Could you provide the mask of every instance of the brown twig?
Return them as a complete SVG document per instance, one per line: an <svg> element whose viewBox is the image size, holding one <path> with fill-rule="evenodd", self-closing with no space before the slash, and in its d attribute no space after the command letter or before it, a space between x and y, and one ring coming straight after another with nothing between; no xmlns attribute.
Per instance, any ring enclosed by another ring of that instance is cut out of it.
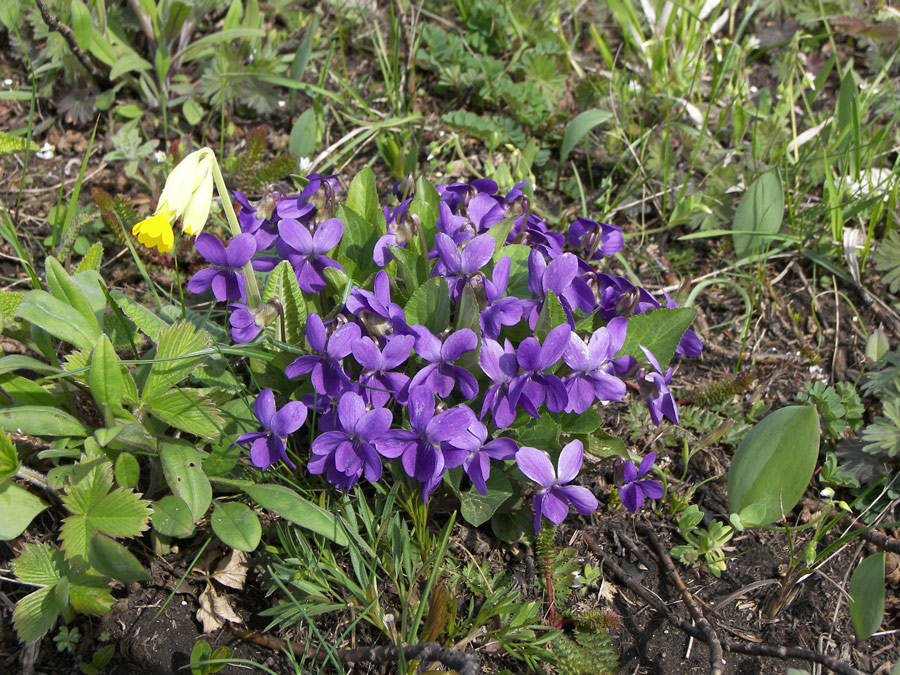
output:
<svg viewBox="0 0 900 675"><path fill-rule="evenodd" d="M344 663L365 662L380 663L399 662L401 653L407 661L416 660L438 662L462 675L478 675L481 671L479 660L473 652L466 652L445 648L434 642L428 642L416 645L405 645L400 648L395 646L337 650L330 652L313 647L309 644L303 645L264 635L256 631L242 629L230 623L225 623L229 630L240 639L279 651L289 649L299 658L312 658L318 660L324 660L336 657Z"/></svg>
<svg viewBox="0 0 900 675"><path fill-rule="evenodd" d="M700 628L681 619L662 602L633 579L595 543L590 535L584 534L584 540L589 548L609 570L620 584L625 586L661 614L673 625L698 640L705 640L706 636ZM758 656L785 659L794 658L818 663L841 675L863 675L851 666L819 652L800 648L775 646L754 643L730 642L721 643L724 651L752 656Z"/></svg>
<svg viewBox="0 0 900 675"><path fill-rule="evenodd" d="M45 23L50 30L61 34L68 44L71 50L80 63L85 67L92 76L97 76L97 70L84 52L77 43L73 32L70 27L61 22L48 11L42 0L34 0L37 6Z"/></svg>
<svg viewBox="0 0 900 675"><path fill-rule="evenodd" d="M725 663L722 645L714 629L698 607L692 595L681 578L670 556L656 534L650 527L643 525L638 525L639 529L649 538L665 571L670 579L680 591L685 604L695 623L702 631L710 652L710 675L720 675L724 673Z"/></svg>

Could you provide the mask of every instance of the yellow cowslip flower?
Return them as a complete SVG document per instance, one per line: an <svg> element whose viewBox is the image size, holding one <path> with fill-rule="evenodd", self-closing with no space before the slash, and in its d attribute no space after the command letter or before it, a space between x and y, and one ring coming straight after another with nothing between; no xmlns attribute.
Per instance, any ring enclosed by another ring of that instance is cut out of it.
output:
<svg viewBox="0 0 900 675"><path fill-rule="evenodd" d="M149 248L156 247L161 254L171 250L174 240L172 226L179 217L182 221L182 232L194 237L201 232L207 220L212 199L213 183L213 169L216 161L213 152L208 148L203 148L188 155L175 167L168 177L164 188L160 196L157 209L152 216L137 223L132 230L132 234L137 237L139 242Z"/></svg>

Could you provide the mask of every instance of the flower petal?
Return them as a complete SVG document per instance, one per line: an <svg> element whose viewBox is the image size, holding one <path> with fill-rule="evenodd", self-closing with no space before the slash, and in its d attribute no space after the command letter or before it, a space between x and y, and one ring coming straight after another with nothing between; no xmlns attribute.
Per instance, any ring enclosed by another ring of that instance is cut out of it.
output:
<svg viewBox="0 0 900 675"><path fill-rule="evenodd" d="M206 260L210 263L217 266L225 266L227 260L226 249L220 240L214 235L207 233L202 233L196 237L195 246L198 253Z"/></svg>
<svg viewBox="0 0 900 675"><path fill-rule="evenodd" d="M341 240L343 233L343 226L340 220L336 218L332 218L325 221L318 226L312 238L312 251L318 254L325 254L337 245Z"/></svg>
<svg viewBox="0 0 900 675"><path fill-rule="evenodd" d="M301 401L289 401L274 415L272 425L272 431L281 437L285 437L297 431L305 422L307 415L307 408Z"/></svg>
<svg viewBox="0 0 900 675"><path fill-rule="evenodd" d="M558 484L563 485L571 482L577 475L581 468L583 461L583 445L581 441L576 439L570 442L562 449L558 463Z"/></svg>
<svg viewBox="0 0 900 675"><path fill-rule="evenodd" d="M579 514L583 515L587 515L598 509L598 502L595 496L586 488L578 486L565 486L554 489L554 491L562 494L568 499Z"/></svg>
<svg viewBox="0 0 900 675"><path fill-rule="evenodd" d="M233 268L238 268L242 267L251 260L257 249L257 244L256 239L252 234L244 233L232 239L229 243L225 251L226 265Z"/></svg>
<svg viewBox="0 0 900 675"><path fill-rule="evenodd" d="M549 488L556 484L556 476L554 468L548 455L544 452L535 448L526 446L521 448L516 452L515 459L517 465L522 472L529 478L545 488Z"/></svg>
<svg viewBox="0 0 900 675"><path fill-rule="evenodd" d="M274 400L274 394L272 390L267 388L261 391L254 402L254 413L257 418L264 429L271 431L273 418L276 411Z"/></svg>

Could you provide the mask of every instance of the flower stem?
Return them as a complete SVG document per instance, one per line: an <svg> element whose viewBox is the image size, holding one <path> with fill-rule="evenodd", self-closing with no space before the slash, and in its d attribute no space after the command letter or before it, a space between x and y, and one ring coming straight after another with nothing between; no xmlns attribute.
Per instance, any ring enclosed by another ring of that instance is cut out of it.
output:
<svg viewBox="0 0 900 675"><path fill-rule="evenodd" d="M233 207L230 194L225 183L221 170L214 154L210 151L213 156L212 169L214 179L223 207L224 212L234 237L239 236L242 232ZM243 267L247 297L247 303L250 308L255 308L261 304L261 298L254 271L249 260Z"/></svg>

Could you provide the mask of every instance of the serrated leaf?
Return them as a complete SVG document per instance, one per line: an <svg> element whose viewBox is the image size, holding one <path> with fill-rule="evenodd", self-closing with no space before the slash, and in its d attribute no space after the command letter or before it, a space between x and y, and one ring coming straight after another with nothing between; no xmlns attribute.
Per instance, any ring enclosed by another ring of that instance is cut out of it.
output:
<svg viewBox="0 0 900 675"><path fill-rule="evenodd" d="M139 581L149 580L150 576L135 556L129 552L126 548L114 540L102 534L96 534L90 539L88 558L91 566L99 572L126 585Z"/></svg>
<svg viewBox="0 0 900 675"><path fill-rule="evenodd" d="M275 268L270 275L263 293L263 300L267 302L274 299L280 303L284 314L284 322L286 334L285 340L291 344L299 345L303 343L305 325L307 313L305 300L299 287L295 273L289 261L282 261Z"/></svg>
<svg viewBox="0 0 900 675"><path fill-rule="evenodd" d="M44 406L20 406L0 410L0 429L10 432L19 432L27 435L44 436L61 436L82 437L89 434L88 429L79 421L64 411Z"/></svg>
<svg viewBox="0 0 900 675"><path fill-rule="evenodd" d="M900 233L894 228L874 250L873 256L876 270L882 274L881 282L890 288L891 293L897 293L900 288Z"/></svg>
<svg viewBox="0 0 900 675"><path fill-rule="evenodd" d="M668 366L682 337L697 315L695 308L683 308L671 309L661 308L628 317L626 337L625 343L617 356L630 355L639 361L646 361L646 357L640 346L646 347L656 358L664 373Z"/></svg>
<svg viewBox="0 0 900 675"><path fill-rule="evenodd" d="M435 277L422 284L412 295L406 304L404 310L408 325L420 324L426 326L433 334L439 334L449 326L450 312L449 287L445 277Z"/></svg>
<svg viewBox="0 0 900 675"><path fill-rule="evenodd" d="M95 330L78 310L41 289L28 292L16 310L15 317L31 323L57 338L74 346L78 349L90 350L99 336L99 325Z"/></svg>
<svg viewBox="0 0 900 675"><path fill-rule="evenodd" d="M165 423L192 434L207 438L212 438L220 434L223 421L217 412L217 407L210 399L193 389L175 388L156 395L149 399L145 399L143 406L153 415Z"/></svg>
<svg viewBox="0 0 900 675"><path fill-rule="evenodd" d="M322 535L340 546L347 546L349 542L347 536L334 515L300 496L289 488L279 485L272 485L260 484L244 488L248 495L263 508L273 511L290 522Z"/></svg>
<svg viewBox="0 0 900 675"><path fill-rule="evenodd" d="M87 562L89 540L99 532L114 537L131 537L136 536L148 528L151 511L148 502L132 491L119 488L111 491L94 504L84 514L74 514L64 519L61 531L62 546L67 559L76 560L83 564Z"/></svg>
<svg viewBox="0 0 900 675"><path fill-rule="evenodd" d="M7 434L0 431L0 483L2 483L7 479L15 475L20 465L18 455L15 447Z"/></svg>
<svg viewBox="0 0 900 675"><path fill-rule="evenodd" d="M153 505L152 526L158 532L166 536L176 537L187 536L193 531L194 520L189 506L181 499L172 495L168 495L157 501Z"/></svg>
<svg viewBox="0 0 900 675"><path fill-rule="evenodd" d="M749 506L760 503L766 507L765 518L755 525L767 525L780 519L794 508L808 485L815 469L819 448L819 428L818 417L815 406L788 406L769 415L754 426L744 438L736 450L727 474L727 488L729 509L735 513L740 513Z"/></svg>
<svg viewBox="0 0 900 675"><path fill-rule="evenodd" d="M562 433L573 434L591 434L598 430L606 421L601 413L595 407L587 408L583 414L571 414L563 413L557 416L561 426Z"/></svg>
<svg viewBox="0 0 900 675"><path fill-rule="evenodd" d="M24 292L3 290L5 291L0 291L0 313L3 317L12 318L14 317L16 310L26 295Z"/></svg>
<svg viewBox="0 0 900 675"><path fill-rule="evenodd" d="M784 206L784 196L781 181L776 171L770 171L759 176L748 188L742 198L734 217L732 238L736 257L740 259L752 254L759 254L769 245L769 238L765 235L774 235L780 230L783 218Z"/></svg>
<svg viewBox="0 0 900 675"><path fill-rule="evenodd" d="M867 557L857 566L851 577L848 590L850 595L849 610L855 633L858 640L866 640L874 634L880 626L884 616L885 594L885 553L881 552Z"/></svg>
<svg viewBox="0 0 900 675"><path fill-rule="evenodd" d="M19 600L13 614L13 623L17 634L20 640L27 644L35 642L48 632L55 622L58 616L58 610L53 593L53 586L39 589Z"/></svg>
<svg viewBox="0 0 900 675"><path fill-rule="evenodd" d="M158 342L158 337L160 332L169 326L169 324L145 307L120 291L112 290L110 294L116 304L123 314L127 317L145 334L154 342Z"/></svg>
<svg viewBox="0 0 900 675"><path fill-rule="evenodd" d="M100 335L100 326L94 311L85 295L57 260L50 255L45 261L45 269L48 286L53 297L69 305L79 313L90 332L96 336Z"/></svg>
<svg viewBox="0 0 900 675"><path fill-rule="evenodd" d="M184 444L164 443L160 449L160 458L166 480L174 495L182 499L190 509L194 522L198 521L206 512L210 505L212 497L211 484L202 469L202 463L198 452L194 447Z"/></svg>
<svg viewBox="0 0 900 675"><path fill-rule="evenodd" d="M389 249L392 253L397 266L397 270L406 287L407 294L411 295L419 288L425 279L425 271L423 262L420 255L413 250L396 246L389 246Z"/></svg>
<svg viewBox="0 0 900 675"><path fill-rule="evenodd" d="M520 446L527 446L547 451L556 449L559 444L560 425L548 415L534 419L522 412L514 424L513 430L516 434L517 441Z"/></svg>
<svg viewBox="0 0 900 675"><path fill-rule="evenodd" d="M75 274L88 270L99 271L104 250L102 243L98 241L93 244L88 250L76 268Z"/></svg>
<svg viewBox="0 0 900 675"><path fill-rule="evenodd" d="M13 571L17 578L24 583L42 586L51 586L57 583L67 570L67 566L62 553L57 547L44 543L28 543L23 548L21 555L13 561L12 566Z"/></svg>
<svg viewBox="0 0 900 675"><path fill-rule="evenodd" d="M364 283L366 279L377 271L378 267L373 258L374 246L380 235L374 219L368 220L350 208L340 205L337 211L337 216L343 224L343 235L338 249L340 253L354 262L357 270L353 279L360 284Z"/></svg>
<svg viewBox="0 0 900 675"><path fill-rule="evenodd" d="M251 552L257 547L261 538L261 526L255 512L245 504L238 502L216 503L210 521L213 531L223 543L240 551Z"/></svg>
<svg viewBox="0 0 900 675"><path fill-rule="evenodd" d="M509 479L499 471L494 471L486 483L487 488L487 495L482 495L474 488L460 494L460 511L463 518L474 527L478 527L490 519L509 497L513 496L513 490Z"/></svg>
<svg viewBox="0 0 900 675"><path fill-rule="evenodd" d="M590 109L581 113L572 120L567 127L560 149L560 161L565 162L572 149L595 127L610 119L613 114L605 110L595 109Z"/></svg>
<svg viewBox="0 0 900 675"><path fill-rule="evenodd" d="M113 606L114 601L106 578L95 574L81 573L75 577L75 582L70 585L68 591L68 600L74 610L80 613L95 616L101 616L107 614Z"/></svg>
<svg viewBox="0 0 900 675"><path fill-rule="evenodd" d="M186 377L205 360L206 355L190 355L209 347L209 337L189 322L179 321L158 332L157 353L141 393L143 399L151 399L173 387Z"/></svg>

